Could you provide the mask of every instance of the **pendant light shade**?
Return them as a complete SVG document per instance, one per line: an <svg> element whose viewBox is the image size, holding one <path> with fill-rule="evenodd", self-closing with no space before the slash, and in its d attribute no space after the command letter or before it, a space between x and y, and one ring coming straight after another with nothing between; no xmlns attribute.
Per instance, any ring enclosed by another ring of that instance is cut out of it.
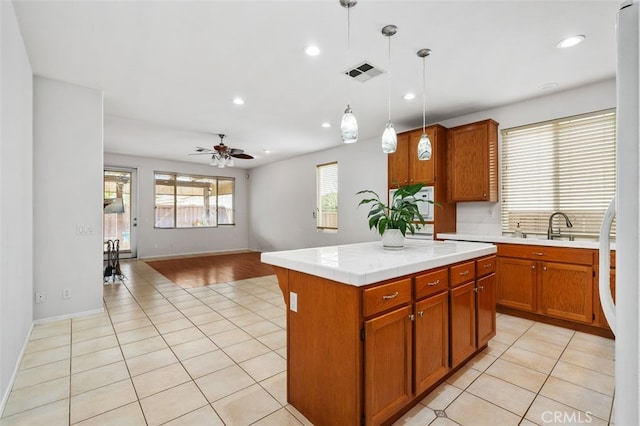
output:
<svg viewBox="0 0 640 426"><path fill-rule="evenodd" d="M382 149L385 154L395 153L397 146L397 135L394 127L391 121L391 37L397 33L398 28L394 25L388 25L382 28L382 34L388 38L388 117L388 121L383 132L381 143Z"/></svg>
<svg viewBox="0 0 640 426"><path fill-rule="evenodd" d="M388 121L383 132L382 139L382 149L385 154L389 154L395 152L397 148L397 135L394 127L391 121Z"/></svg>
<svg viewBox="0 0 640 426"><path fill-rule="evenodd" d="M342 139L345 144L349 144L357 142L358 138L358 128L357 121L349 105L348 104L341 121L341 131Z"/></svg>
<svg viewBox="0 0 640 426"><path fill-rule="evenodd" d="M344 143L349 144L357 142L358 138L358 126L356 118L351 110L349 98L350 98L350 77L347 73L347 107L344 112L341 122L341 136ZM347 9L347 62L349 62L350 50L350 8L354 7L357 3L357 0L339 0L341 6Z"/></svg>
<svg viewBox="0 0 640 426"><path fill-rule="evenodd" d="M422 134L418 144L417 150L418 160L430 160L432 155L432 145L430 140L426 132L425 122L426 120L426 74L425 67L426 57L430 55L431 51L430 49L422 49L417 52L418 57L421 57L423 62L423 119Z"/></svg>

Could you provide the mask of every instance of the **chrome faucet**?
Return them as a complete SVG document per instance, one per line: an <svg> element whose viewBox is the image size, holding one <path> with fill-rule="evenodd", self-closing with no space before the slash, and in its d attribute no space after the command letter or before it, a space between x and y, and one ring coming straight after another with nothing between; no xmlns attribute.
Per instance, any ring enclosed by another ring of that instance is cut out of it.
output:
<svg viewBox="0 0 640 426"><path fill-rule="evenodd" d="M559 236L561 235L559 229L557 234L554 234L552 229L553 223L553 219L556 215L560 215L564 217L566 225L567 228L571 228L574 226L573 225L569 218L565 213L558 211L553 213L552 213L549 218L547 234L547 239L551 240L554 236ZM569 240L573 240L572 236Z"/></svg>

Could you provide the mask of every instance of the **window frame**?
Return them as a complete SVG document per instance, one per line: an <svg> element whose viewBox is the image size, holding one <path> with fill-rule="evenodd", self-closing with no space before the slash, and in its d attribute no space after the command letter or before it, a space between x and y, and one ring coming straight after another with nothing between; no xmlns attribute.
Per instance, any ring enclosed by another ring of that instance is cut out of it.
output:
<svg viewBox="0 0 640 426"><path fill-rule="evenodd" d="M599 235L599 224L615 191L616 179L615 165L616 147L616 111L614 107L602 110L544 121L502 130L501 156L502 164L501 189L502 195L500 224L502 234L511 234L520 222L520 230L527 234L546 235L549 217L553 212L560 211L568 214L574 226L568 231L563 228L563 234L579 238L593 238Z"/></svg>
<svg viewBox="0 0 640 426"><path fill-rule="evenodd" d="M197 174L159 171L154 171L154 180L153 184L154 190L154 229L198 229L215 228L227 226L235 226L235 178L224 176L210 176ZM178 189L181 187L196 187L205 185L191 185L179 184L185 181L178 178L188 178L190 182L197 180L212 180L209 186L215 188L215 196L211 196L215 201L215 209L209 208L209 215L213 209L214 224L185 226L178 225L178 217L180 205L179 200L180 195ZM220 223L220 181L227 181L231 182L231 222L227 223ZM172 211L171 226L158 226L159 221L157 217L158 199L158 195L164 195L172 198L171 207ZM159 181L158 177L163 175L171 177L171 179L167 179L167 183L172 182L173 194L158 194L158 189Z"/></svg>
<svg viewBox="0 0 640 426"><path fill-rule="evenodd" d="M316 230L319 232L337 232L339 228L339 172L338 161L331 161L333 162L324 163L316 165L316 212L315 216L316 222ZM335 166L335 212L325 212L322 205L323 204L321 192L322 190L323 182L321 182L321 171L330 166ZM327 218L326 213L333 213L333 223L328 225L325 220Z"/></svg>

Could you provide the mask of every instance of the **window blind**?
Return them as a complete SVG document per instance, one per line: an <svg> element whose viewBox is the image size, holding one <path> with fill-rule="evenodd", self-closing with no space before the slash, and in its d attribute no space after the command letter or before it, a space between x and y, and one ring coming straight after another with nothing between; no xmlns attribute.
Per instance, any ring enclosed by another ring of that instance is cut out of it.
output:
<svg viewBox="0 0 640 426"><path fill-rule="evenodd" d="M615 193L616 179L616 121L615 111L613 109L502 130L502 232L511 233L519 224L523 232L535 234L547 234L550 214L559 210L567 214L574 226L568 230L562 217L556 216L554 224L555 233L560 227L563 234L585 237L598 237L601 222L607 207Z"/></svg>
<svg viewBox="0 0 640 426"><path fill-rule="evenodd" d="M338 229L338 162L317 165L317 208L316 223L317 229Z"/></svg>

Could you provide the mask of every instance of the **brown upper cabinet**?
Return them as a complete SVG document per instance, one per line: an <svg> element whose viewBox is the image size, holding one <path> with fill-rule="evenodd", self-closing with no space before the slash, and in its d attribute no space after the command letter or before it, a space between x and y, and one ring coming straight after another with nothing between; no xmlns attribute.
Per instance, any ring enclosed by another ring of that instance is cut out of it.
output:
<svg viewBox="0 0 640 426"><path fill-rule="evenodd" d="M481 201L498 202L498 123L489 119L448 129L447 133L448 149L447 173L448 179L448 202Z"/></svg>
<svg viewBox="0 0 640 426"><path fill-rule="evenodd" d="M415 183L434 184L439 175L438 164L442 163L441 169L444 173L446 162L445 158L446 150L443 146L446 142L447 129L439 125L427 126L425 130L432 143L432 158L429 160L418 160L417 153L417 149L420 138L422 134L422 128L402 133L398 135L398 146L396 152L388 155L388 188L394 188ZM439 177L444 179L444 175Z"/></svg>

